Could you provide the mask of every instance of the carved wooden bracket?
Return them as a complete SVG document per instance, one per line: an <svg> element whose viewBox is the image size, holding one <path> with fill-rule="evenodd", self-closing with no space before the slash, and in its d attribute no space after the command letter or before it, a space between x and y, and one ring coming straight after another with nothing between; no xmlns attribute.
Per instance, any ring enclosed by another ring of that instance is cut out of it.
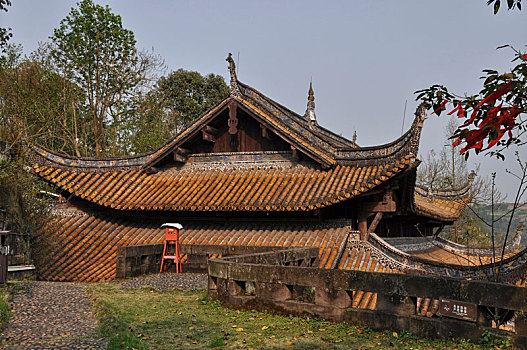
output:
<svg viewBox="0 0 527 350"><path fill-rule="evenodd" d="M262 130L262 137L269 140L270 139L271 139L268 128L262 124L260 124L260 126Z"/></svg>
<svg viewBox="0 0 527 350"><path fill-rule="evenodd" d="M301 156L299 152L295 146L293 145L291 145L291 147L293 154L293 159L296 161L300 161Z"/></svg>
<svg viewBox="0 0 527 350"><path fill-rule="evenodd" d="M207 125L202 129L201 128L203 140L211 142L215 142L216 140L216 136L218 132L219 131L215 128Z"/></svg>
<svg viewBox="0 0 527 350"><path fill-rule="evenodd" d="M152 166L152 167L145 168L145 172L148 174L154 174L158 172L158 169L157 168Z"/></svg>
<svg viewBox="0 0 527 350"><path fill-rule="evenodd" d="M178 162L184 163L187 161L188 157L188 155L190 151L186 149L180 147L176 147L173 152L174 158L175 161Z"/></svg>
<svg viewBox="0 0 527 350"><path fill-rule="evenodd" d="M238 122L239 122L237 116L237 105L235 101L231 99L228 106L229 110L229 114L228 125L229 129L228 130L229 134L233 135L237 133L238 129L237 130Z"/></svg>

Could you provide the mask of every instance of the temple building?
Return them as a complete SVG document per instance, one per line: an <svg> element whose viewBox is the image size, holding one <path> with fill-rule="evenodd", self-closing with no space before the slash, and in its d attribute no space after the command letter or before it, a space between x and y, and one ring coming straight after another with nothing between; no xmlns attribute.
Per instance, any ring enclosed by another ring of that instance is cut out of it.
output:
<svg viewBox="0 0 527 350"><path fill-rule="evenodd" d="M483 249L472 249L441 239L438 234L444 226L457 220L468 202L470 181L464 187L447 192L430 191L416 186L416 170L420 163L417 157L421 132L425 118L425 106L418 106L411 128L395 141L380 146L363 147L320 126L316 114L313 88L309 87L307 109L303 115L295 113L237 79L233 58L228 55L231 93L160 149L148 154L117 158L73 158L34 146L33 173L55 186L68 203L54 209L56 218L45 231L39 233L34 257L40 279L57 281L98 281L115 279L116 249L121 246L163 243L164 233L159 226L164 222L182 223L181 244L284 246L311 246L319 248L320 267L334 269L351 269L367 271L444 275L465 278L478 278L490 272L491 251ZM525 251L519 252L518 234L507 246L502 279L513 283L525 279ZM376 296L369 292L358 293L354 302L355 307L375 308Z"/></svg>

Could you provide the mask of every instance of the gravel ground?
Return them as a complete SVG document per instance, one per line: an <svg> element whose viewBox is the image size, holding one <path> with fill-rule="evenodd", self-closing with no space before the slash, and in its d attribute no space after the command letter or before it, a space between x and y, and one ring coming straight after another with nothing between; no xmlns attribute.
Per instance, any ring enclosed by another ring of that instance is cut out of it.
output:
<svg viewBox="0 0 527 350"><path fill-rule="evenodd" d="M104 340L96 337L97 323L92 311L92 305L86 292L86 285L81 283L49 282L37 281L39 282L27 282L18 284L11 303L12 315L2 334L2 349L104 349L106 344ZM207 288L207 274L187 273L182 274L170 273L162 273L142 276L114 282L118 284L119 288L126 289L149 287L159 290L202 288Z"/></svg>
<svg viewBox="0 0 527 350"><path fill-rule="evenodd" d="M27 282L18 286L11 303L12 315L2 334L2 344L4 349L105 349L105 340L98 339L96 333L97 323L92 311L92 305L86 292L84 284L79 283L39 282Z"/></svg>
<svg viewBox="0 0 527 350"><path fill-rule="evenodd" d="M116 282L119 283L119 288L124 289L132 289L146 287L150 287L162 291L177 289L187 290L194 288L198 288L202 289L207 287L207 281L208 279L207 274L199 273L183 273L179 274L168 272L160 274L154 274L136 277Z"/></svg>

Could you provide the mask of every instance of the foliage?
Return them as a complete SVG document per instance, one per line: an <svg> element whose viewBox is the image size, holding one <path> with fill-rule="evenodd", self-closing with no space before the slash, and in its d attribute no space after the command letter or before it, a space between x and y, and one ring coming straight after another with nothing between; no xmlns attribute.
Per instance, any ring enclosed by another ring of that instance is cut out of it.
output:
<svg viewBox="0 0 527 350"><path fill-rule="evenodd" d="M471 149L477 154L494 147L490 154L504 160L503 150L511 145L524 145L527 141L522 141L522 136L527 130L526 121L522 118L527 112L527 55L513 48L515 55L514 61L520 61L510 72L502 74L495 70L489 69L484 70L484 80L483 87L479 93L472 96L464 97L450 93L446 87L441 85L434 85L429 88L417 91L417 100L422 99L433 112L438 115L450 108L448 115L456 114L460 118L464 120L463 124L457 129L452 137L456 146L464 143L461 153L468 157ZM506 45L502 47L510 47Z"/></svg>
<svg viewBox="0 0 527 350"><path fill-rule="evenodd" d="M1 48L3 53L9 40L12 36L12 33L10 32L10 28L4 28L0 27L0 50ZM0 11L4 11L6 12L8 11L8 7L12 5L10 0L0 0Z"/></svg>
<svg viewBox="0 0 527 350"><path fill-rule="evenodd" d="M482 345L487 346L490 348L503 349L507 349L512 347L512 345L509 340L509 339L503 336L496 336L487 330L485 331L484 331L482 335L479 343Z"/></svg>
<svg viewBox="0 0 527 350"><path fill-rule="evenodd" d="M220 75L211 74L204 76L197 72L180 69L172 72L158 81L157 87L162 99L166 102L165 106L172 123L178 132L190 124L196 118L222 100L227 97L229 93L229 89L224 80Z"/></svg>
<svg viewBox="0 0 527 350"><path fill-rule="evenodd" d="M458 221L454 225L445 227L441 234L446 238L452 241L459 242L472 246L482 247L490 243L489 236L483 229L480 221L475 218L470 210L490 203L492 195L491 190L491 179L478 175L479 169L478 165L474 171L469 171L466 159L459 152L459 147L447 141L444 146L440 149L438 154L433 150L430 151L422 165L418 168L417 177L417 183L421 186L433 190L450 191L465 187L471 180L471 185L468 205L471 209L465 210ZM450 119L444 131L445 137L447 140L457 129L459 125L455 119ZM494 195L498 203L503 199L500 192L495 191Z"/></svg>
<svg viewBox="0 0 527 350"><path fill-rule="evenodd" d="M507 4L508 10L510 10L516 8L521 11L521 8L522 0L507 0ZM500 8L501 2L500 0L487 0L487 5L493 5L494 14L497 14Z"/></svg>
<svg viewBox="0 0 527 350"><path fill-rule="evenodd" d="M176 126L164 107L166 103L162 99L157 91L153 90L145 94L139 94L132 99L130 106L130 113L123 125L122 142L128 146L131 153L139 154L152 151L159 148L175 135Z"/></svg>
<svg viewBox="0 0 527 350"><path fill-rule="evenodd" d="M79 87L47 68L45 62L33 61L26 58L21 58L21 47L10 45L7 50L6 60L0 70L0 140L7 142L20 151L15 157L21 157L27 146L35 143L65 153L74 154L78 156L87 154L93 135L91 127L80 117L82 113L83 94ZM78 141L83 140L83 144Z"/></svg>
<svg viewBox="0 0 527 350"><path fill-rule="evenodd" d="M433 340L421 338L406 332L399 333L391 331L378 332L365 328L344 323L334 323L310 317L283 316L252 310L235 310L223 308L219 303L208 299L204 290L190 291L177 290L162 292L146 288L131 290L120 289L114 284L97 284L90 287L92 295L96 302L101 328L107 330L102 334L109 339L109 349L130 348L182 349L191 348L239 348L338 349L362 349L366 348L387 349L440 349L447 347L453 349L485 349L490 347L473 344L465 340ZM139 343L131 343L134 337Z"/></svg>
<svg viewBox="0 0 527 350"><path fill-rule="evenodd" d="M65 78L71 80L81 88L86 95L86 108L93 130L96 155L110 154L114 155L123 150L120 144L121 123L127 112L127 102L137 91L148 86L154 79L154 72L162 66L160 58L146 52L138 52L135 46L136 41L133 32L122 27L120 16L111 12L110 8L95 4L90 0L83 0L78 5L78 9L72 8L68 16L63 19L51 38L53 46L52 55L53 59Z"/></svg>
<svg viewBox="0 0 527 350"><path fill-rule="evenodd" d="M5 288L0 288L0 327L3 327L8 320L10 316L9 305L9 293L7 289Z"/></svg>
<svg viewBox="0 0 527 350"><path fill-rule="evenodd" d="M31 245L31 240L35 232L43 228L48 219L48 206L44 199L39 198L39 191L48 189L46 185L24 170L22 160L3 157L0 161L0 209L6 210L5 220L3 229L9 230L18 233L22 236L25 246L24 250L29 253ZM27 260L31 257L25 256Z"/></svg>

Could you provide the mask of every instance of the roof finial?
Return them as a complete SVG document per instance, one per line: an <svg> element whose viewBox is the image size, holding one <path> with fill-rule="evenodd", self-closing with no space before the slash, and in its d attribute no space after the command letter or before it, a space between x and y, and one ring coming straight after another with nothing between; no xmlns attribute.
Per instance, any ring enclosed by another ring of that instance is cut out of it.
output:
<svg viewBox="0 0 527 350"><path fill-rule="evenodd" d="M356 129L353 134L353 138L352 141L355 147L357 145L356 142L357 138L357 134Z"/></svg>
<svg viewBox="0 0 527 350"><path fill-rule="evenodd" d="M238 80L237 80L235 63L232 57L232 53L229 53L227 58L226 59L229 63L230 79L231 77L230 83L231 91L230 93L231 97L240 97L241 93L238 84Z"/></svg>
<svg viewBox="0 0 527 350"><path fill-rule="evenodd" d="M312 86L312 82L311 80L308 93L308 97L307 108L304 116L309 122L310 120L310 125L315 126L317 125L317 123L315 111L314 92Z"/></svg>

